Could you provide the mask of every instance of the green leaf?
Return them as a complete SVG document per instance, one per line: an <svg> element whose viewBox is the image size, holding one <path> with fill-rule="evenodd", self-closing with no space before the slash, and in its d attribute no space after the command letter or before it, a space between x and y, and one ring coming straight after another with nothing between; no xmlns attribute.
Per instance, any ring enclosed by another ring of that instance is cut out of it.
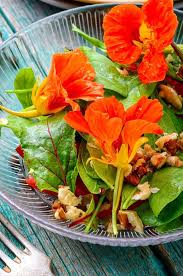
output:
<svg viewBox="0 0 183 276"><path fill-rule="evenodd" d="M115 188L114 187L116 175L116 168L111 165L103 163L97 160L91 160L90 162L95 171L99 178L103 180L108 186L111 189ZM92 143L90 142L87 143L87 148L89 152L91 157L100 158L101 156L101 151L97 150L97 148L92 146Z"/></svg>
<svg viewBox="0 0 183 276"><path fill-rule="evenodd" d="M156 83L148 84L143 84L138 81L138 82L134 88L133 84L129 90L129 93L127 98L122 100L122 102L123 104L126 109L130 107L130 106L134 104L143 96L145 96L149 97L153 94L155 90L157 85Z"/></svg>
<svg viewBox="0 0 183 276"><path fill-rule="evenodd" d="M59 185L63 184L65 180L73 192L74 191L77 172L76 168L77 156L75 145L75 131L69 126L66 123L63 119L64 113L60 113L51 117L48 117L40 121L36 120L32 121L27 119L17 117L9 116L8 121L9 121L8 125L19 139L24 151L24 160L29 170L33 169L33 176L36 180L38 188L42 191L46 189L48 190L57 191Z"/></svg>
<svg viewBox="0 0 183 276"><path fill-rule="evenodd" d="M20 102L24 108L28 107L32 105L32 97L31 99L32 93L32 89L36 81L34 73L32 69L33 68L24 68L20 69L15 78L14 83L14 91L11 91L15 93ZM22 93L20 92L22 89ZM29 89L30 91L26 90ZM17 92L15 91L18 90Z"/></svg>
<svg viewBox="0 0 183 276"><path fill-rule="evenodd" d="M159 123L159 124L164 131L164 132L169 133L178 132L176 133L181 133L183 129L183 119L175 115L174 111L169 107L168 106L165 102L160 99L159 99L163 106L163 111L164 113L162 118Z"/></svg>
<svg viewBox="0 0 183 276"><path fill-rule="evenodd" d="M158 193L154 194L152 194L149 200L150 206L155 216L160 218L161 220L165 222L172 218L172 217L177 216L177 210L173 209L176 208L181 209L181 212L183 212L183 208L179 205L181 198L183 201L183 168L169 167L167 167L155 172L150 180L151 187L156 187L160 189ZM166 206L166 210L164 209Z"/></svg>
<svg viewBox="0 0 183 276"><path fill-rule="evenodd" d="M92 194L91 200L89 204L87 209L86 214L87 215L91 214L94 210L95 208L95 203L93 195Z"/></svg>
<svg viewBox="0 0 183 276"><path fill-rule="evenodd" d="M81 160L78 160L78 171L81 178L83 182L89 191L90 193L95 194L99 194L101 192L101 188L106 188L106 186L104 182L102 180L98 179L91 178L87 173L83 165Z"/></svg>
<svg viewBox="0 0 183 276"><path fill-rule="evenodd" d="M80 146L80 152L82 163L85 169L87 174L92 178L97 179L99 179L99 177L93 168L90 166L90 162L87 162L87 161L90 157L90 155L87 149L86 148L86 143L83 141Z"/></svg>
<svg viewBox="0 0 183 276"><path fill-rule="evenodd" d="M108 188L106 184L100 179L98 179L90 177L85 168L82 162L81 154L82 148L83 147L80 147L79 151L78 164L77 162L78 170L79 174L83 182L89 191L90 193L95 194L99 194L101 192L101 188L107 189Z"/></svg>
<svg viewBox="0 0 183 276"><path fill-rule="evenodd" d="M101 51L106 52L106 48L103 42L99 40L94 37L92 37L88 35L78 28L73 24L72 25L72 31L76 32L83 37L83 38L94 46L95 46L101 50Z"/></svg>
<svg viewBox="0 0 183 276"><path fill-rule="evenodd" d="M136 191L137 191L137 187L130 184L125 184L122 191L122 209L126 210L130 206L134 203L137 201L132 199L132 198Z"/></svg>
<svg viewBox="0 0 183 276"><path fill-rule="evenodd" d="M118 93L124 97L126 97L131 90L139 83L138 77L136 76L129 76L125 77L121 75L117 68L116 64L114 63L104 55L98 53L92 49L87 47L82 47L80 48L87 57L94 68L96 73L96 77L95 81L101 84L103 84L105 89L108 89L114 91Z"/></svg>
<svg viewBox="0 0 183 276"><path fill-rule="evenodd" d="M164 233L162 232L165 232L175 230L183 228L183 216L180 216L180 217L166 224L161 225L156 227L156 231Z"/></svg>
<svg viewBox="0 0 183 276"><path fill-rule="evenodd" d="M136 209L136 210L144 225L150 226L154 227L152 226L157 226L162 224L154 214L151 209L149 205L149 202L146 202L144 203Z"/></svg>

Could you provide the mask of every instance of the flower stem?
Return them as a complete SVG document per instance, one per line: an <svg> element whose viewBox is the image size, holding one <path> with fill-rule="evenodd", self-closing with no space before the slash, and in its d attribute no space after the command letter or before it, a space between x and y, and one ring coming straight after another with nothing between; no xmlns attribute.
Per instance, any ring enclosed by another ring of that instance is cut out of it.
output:
<svg viewBox="0 0 183 276"><path fill-rule="evenodd" d="M122 168L117 168L117 172L115 182L113 198L112 218L112 224L114 236L118 234L117 225L117 211L119 204L121 196L123 183L124 177L124 172Z"/></svg>
<svg viewBox="0 0 183 276"><path fill-rule="evenodd" d="M87 225L85 229L86 234L87 233L89 232L93 222L98 213L101 206L105 197L105 194L101 196L99 200L96 208L92 216Z"/></svg>
<svg viewBox="0 0 183 276"><path fill-rule="evenodd" d="M30 89L24 89L10 90L5 90L5 92L11 94L15 93L18 94L22 94L30 92L31 93L32 92L32 88Z"/></svg>

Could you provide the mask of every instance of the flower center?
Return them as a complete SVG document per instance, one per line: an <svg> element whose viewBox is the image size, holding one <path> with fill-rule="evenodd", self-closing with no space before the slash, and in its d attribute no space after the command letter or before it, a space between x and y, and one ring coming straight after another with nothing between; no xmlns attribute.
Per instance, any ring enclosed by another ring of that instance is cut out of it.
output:
<svg viewBox="0 0 183 276"><path fill-rule="evenodd" d="M154 39L155 41L155 34L153 30L147 26L147 24L143 22L140 27L139 30L140 40L146 45L148 43L153 41Z"/></svg>

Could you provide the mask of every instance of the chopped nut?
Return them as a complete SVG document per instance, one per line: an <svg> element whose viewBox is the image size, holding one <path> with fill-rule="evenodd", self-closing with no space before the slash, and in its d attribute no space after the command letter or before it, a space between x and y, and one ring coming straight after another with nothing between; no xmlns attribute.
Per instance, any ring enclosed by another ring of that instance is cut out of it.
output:
<svg viewBox="0 0 183 276"><path fill-rule="evenodd" d="M179 96L175 90L171 87L166 85L161 84L159 87L160 87L160 91L159 95L160 97L165 99L166 102L169 103L175 107L176 109L181 110L182 108L182 102Z"/></svg>
<svg viewBox="0 0 183 276"><path fill-rule="evenodd" d="M140 158L140 160L139 158L133 167L134 171L135 170L139 167L140 167L147 162L145 160L144 158Z"/></svg>
<svg viewBox="0 0 183 276"><path fill-rule="evenodd" d="M80 218L85 215L85 212L82 210L74 206L66 206L66 212L65 214L66 220L75 220L79 218Z"/></svg>
<svg viewBox="0 0 183 276"><path fill-rule="evenodd" d="M135 194L132 198L132 199L137 200L145 200L149 198L151 194L151 190L150 186L148 182L146 182L142 184L138 184L137 188L139 188L137 189L141 191L136 193Z"/></svg>
<svg viewBox="0 0 183 276"><path fill-rule="evenodd" d="M174 155L175 155L179 147L178 141L176 140L170 140L164 144L164 147L169 154Z"/></svg>
<svg viewBox="0 0 183 276"><path fill-rule="evenodd" d="M66 220L65 212L64 211L62 207L61 207L57 209L54 215L57 220Z"/></svg>
<svg viewBox="0 0 183 276"><path fill-rule="evenodd" d="M121 211L123 215L124 214L125 215L126 213L128 220L128 221L132 226L135 231L141 233L143 233L143 224L136 211L131 211L127 210L129 211Z"/></svg>
<svg viewBox="0 0 183 276"><path fill-rule="evenodd" d="M176 133L171 133L173 134L165 135L163 136L158 139L155 143L158 147L159 149L163 149L165 143L169 142L171 140L176 140L178 138L178 134Z"/></svg>
<svg viewBox="0 0 183 276"><path fill-rule="evenodd" d="M167 153L165 152L161 153L157 153L152 156L150 160L153 166L157 168L158 169L162 167L166 162L167 158Z"/></svg>
<svg viewBox="0 0 183 276"><path fill-rule="evenodd" d="M131 174L127 176L126 179L127 182L133 184L131 185L135 185L135 186L139 184L140 180L140 179L137 175Z"/></svg>
<svg viewBox="0 0 183 276"><path fill-rule="evenodd" d="M132 198L134 200L145 200L149 198L151 194L152 193L156 193L160 190L157 188L151 188L148 182L144 182L146 183L140 184L136 187L141 191L136 193L135 194Z"/></svg>
<svg viewBox="0 0 183 276"><path fill-rule="evenodd" d="M157 152L153 149L152 148L149 144L145 144L144 147L145 154L149 157L153 157L151 156Z"/></svg>
<svg viewBox="0 0 183 276"><path fill-rule="evenodd" d="M107 229L106 231L111 234L113 234L113 229L111 220L108 224ZM125 230L125 228L123 228L123 226L119 224L117 224L117 229L118 231L123 230Z"/></svg>
<svg viewBox="0 0 183 276"><path fill-rule="evenodd" d="M61 207L61 204L59 200L57 200L59 199L55 200L52 206L52 209L55 211Z"/></svg>
<svg viewBox="0 0 183 276"><path fill-rule="evenodd" d="M183 160L182 162L178 156L168 156L167 161L166 159L166 163L170 166L175 167L182 167L183 165Z"/></svg>
<svg viewBox="0 0 183 276"><path fill-rule="evenodd" d="M117 216L121 226L124 228L122 229L127 229L128 221L128 219L127 214L123 214L123 213L120 209L118 212L118 216Z"/></svg>
<svg viewBox="0 0 183 276"><path fill-rule="evenodd" d="M67 186L60 186L58 192L58 198L60 202L64 205L76 206L80 204L81 202L81 198L76 197L74 194L74 193L71 192L69 187Z"/></svg>

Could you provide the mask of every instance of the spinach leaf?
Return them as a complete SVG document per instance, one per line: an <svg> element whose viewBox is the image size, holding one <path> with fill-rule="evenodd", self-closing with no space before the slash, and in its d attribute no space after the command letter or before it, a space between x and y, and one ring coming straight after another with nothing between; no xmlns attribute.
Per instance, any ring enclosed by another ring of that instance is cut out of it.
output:
<svg viewBox="0 0 183 276"><path fill-rule="evenodd" d="M107 188L106 184L101 180L99 179L95 179L91 177L88 175L86 170L84 166L83 165L80 154L79 153L78 164L78 171L81 178L81 179L89 191L90 193L95 194L99 194L101 192L101 188Z"/></svg>
<svg viewBox="0 0 183 276"><path fill-rule="evenodd" d="M114 91L118 93L124 97L126 97L131 90L139 84L139 81L137 76L129 76L125 77L121 75L117 68L117 67L118 66L105 56L101 54L98 53L90 48L86 47L82 47L80 48L87 57L94 68L96 73L96 82L100 83L104 85L104 88Z"/></svg>
<svg viewBox="0 0 183 276"><path fill-rule="evenodd" d="M20 102L24 108L26 108L32 105L32 89L36 81L34 73L32 69L33 68L24 68L20 69L15 78L14 83L14 90L9 90L5 92L11 93L15 93Z"/></svg>
<svg viewBox="0 0 183 276"><path fill-rule="evenodd" d="M159 220L154 214L152 211L152 210L149 205L149 202L148 201L144 203L136 209L136 210L144 225L151 226L158 226L162 224Z"/></svg>
<svg viewBox="0 0 183 276"><path fill-rule="evenodd" d="M179 197L183 191L183 168L169 167L167 167L155 172L150 180L150 183L152 187L156 187L160 189L158 193L154 194L152 194L149 200L150 206L153 212L156 217L160 216L160 217L164 222L164 216L163 212L165 207L169 208L171 213L166 215L170 216L174 216L174 212L177 210L173 210L174 206L176 208L180 208L182 207L177 205L179 205L178 197ZM172 211L167 205L171 203L172 203Z"/></svg>
<svg viewBox="0 0 183 276"><path fill-rule="evenodd" d="M92 37L88 35L78 28L73 24L72 25L72 31L76 32L83 37L83 38L94 46L95 46L105 53L106 52L106 48L103 42L99 40L94 37Z"/></svg>
<svg viewBox="0 0 183 276"><path fill-rule="evenodd" d="M161 103L163 106L163 111L164 113L162 118L159 123L159 124L164 131L164 132L169 133L178 132L176 133L181 133L183 129L183 119L175 115L174 111L169 107L168 106L165 102L160 99L159 99Z"/></svg>
<svg viewBox="0 0 183 276"><path fill-rule="evenodd" d="M90 156L88 150L86 148L86 143L84 142L82 142L80 146L80 150L81 160L83 165L85 169L87 174L92 178L97 179L99 179L99 177L96 173L94 169L90 166L90 163L87 163L87 161Z"/></svg>
<svg viewBox="0 0 183 276"><path fill-rule="evenodd" d="M170 222L156 227L156 230L159 232L165 232L179 229L183 228L183 216L180 216L180 217Z"/></svg>
<svg viewBox="0 0 183 276"><path fill-rule="evenodd" d="M132 204L136 202L137 201L132 199L132 198L136 191L137 191L137 187L130 184L125 184L122 191L122 209L128 209L128 207L132 205Z"/></svg>
<svg viewBox="0 0 183 276"><path fill-rule="evenodd" d="M111 165L103 163L97 160L92 160L91 162L94 169L99 178L103 180L108 186L111 189L115 188L114 187L116 175L116 168ZM92 143L87 142L87 148L89 152L91 157L100 158L101 156L101 151L97 150L97 148L92 146Z"/></svg>
<svg viewBox="0 0 183 276"><path fill-rule="evenodd" d="M171 211L165 208L165 210L166 210L164 214L165 216L168 215L163 221L160 217L156 217L152 211L152 210L150 207L148 202L145 202L145 203L138 207L136 210L141 219L144 224L145 225L155 227L156 230L160 232L164 232L166 231L175 229L179 227L183 226L183 217L182 215L183 213L180 212L181 215L179 217L179 214L175 215L172 216L172 209ZM181 196L181 201L182 199L182 194ZM176 202L177 200L173 201Z"/></svg>
<svg viewBox="0 0 183 276"><path fill-rule="evenodd" d="M142 84L139 80L136 84L136 86L132 86L130 90L127 98L122 100L122 102L124 106L126 109L130 107L130 106L134 104L143 96L147 96L147 97L151 96L154 92L157 84L151 83L153 84Z"/></svg>
<svg viewBox="0 0 183 276"><path fill-rule="evenodd" d="M65 182L69 185L72 191L74 191L77 174L76 164L77 162L77 155L75 145L75 131L69 126L66 123L63 119L64 113L59 113L59 114L46 118L40 121L36 120L32 121L27 119L11 116L8 119L8 126L20 140L20 142L24 151L24 161L30 171L31 168L33 172L33 176L36 180L38 188L42 191L43 190L57 191L59 185L63 184Z"/></svg>

